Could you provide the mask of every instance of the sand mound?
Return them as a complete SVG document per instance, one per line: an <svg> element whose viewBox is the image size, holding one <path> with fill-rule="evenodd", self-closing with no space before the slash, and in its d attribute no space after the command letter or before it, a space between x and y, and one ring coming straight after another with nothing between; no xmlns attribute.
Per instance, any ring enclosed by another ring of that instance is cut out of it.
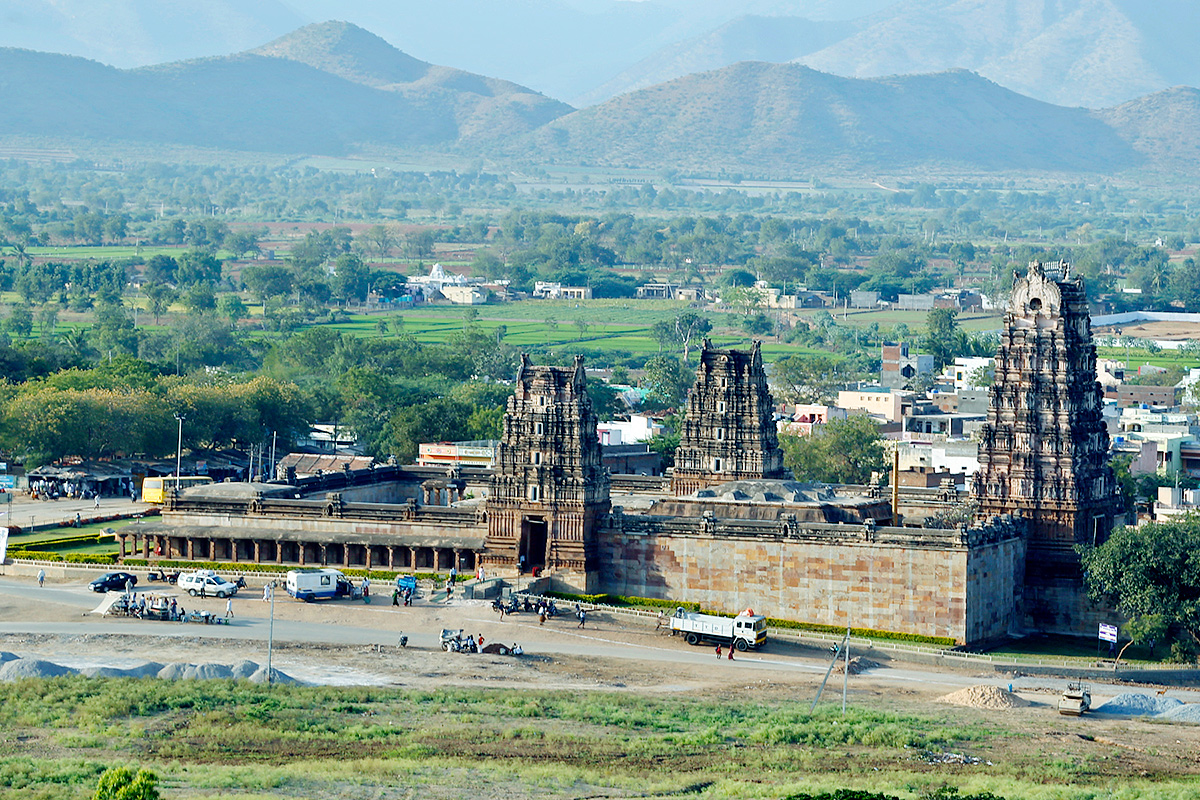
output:
<svg viewBox="0 0 1200 800"><path fill-rule="evenodd" d="M1126 693L1114 697L1094 710L1098 713L1131 716L1159 715L1174 709L1184 704L1179 699L1164 696L1134 693Z"/></svg>
<svg viewBox="0 0 1200 800"><path fill-rule="evenodd" d="M0 668L0 680L15 680L23 678L39 678L56 677L75 673L75 670L47 661L36 659L18 659L6 662Z"/></svg>
<svg viewBox="0 0 1200 800"><path fill-rule="evenodd" d="M248 679L251 683L264 684L268 683L268 672L266 667L262 666L251 675ZM274 684L294 684L298 682L291 677L273 668L271 672Z"/></svg>
<svg viewBox="0 0 1200 800"><path fill-rule="evenodd" d="M182 679L190 665L182 662L176 662L165 665L157 674L157 678L172 680Z"/></svg>
<svg viewBox="0 0 1200 800"><path fill-rule="evenodd" d="M188 667L185 671L182 677L186 680L191 680L228 679L233 677L233 672L231 668L225 665L209 663L206 663Z"/></svg>
<svg viewBox="0 0 1200 800"><path fill-rule="evenodd" d="M232 671L232 677L236 679L248 679L258 671L260 667L256 662L249 660L242 660L233 666Z"/></svg>
<svg viewBox="0 0 1200 800"><path fill-rule="evenodd" d="M975 685L938 698L939 702L943 702L980 709L1009 709L1029 706L1030 703L1017 695L992 685Z"/></svg>

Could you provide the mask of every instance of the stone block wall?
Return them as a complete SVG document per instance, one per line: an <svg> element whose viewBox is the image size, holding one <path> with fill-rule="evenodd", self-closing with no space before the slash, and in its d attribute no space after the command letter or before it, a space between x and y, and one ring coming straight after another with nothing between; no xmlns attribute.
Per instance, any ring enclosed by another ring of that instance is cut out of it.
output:
<svg viewBox="0 0 1200 800"><path fill-rule="evenodd" d="M602 590L613 594L661 598L685 598L711 610L732 613L748 608L771 617L814 623L952 638L962 644L1003 638L1016 619L1015 593L1020 585L1020 563L1025 555L1022 541L1015 537L975 547L960 545L931 546L917 539L909 546L892 542L745 537L712 536L671 525L656 532L651 526L637 530L607 530L599 537Z"/></svg>

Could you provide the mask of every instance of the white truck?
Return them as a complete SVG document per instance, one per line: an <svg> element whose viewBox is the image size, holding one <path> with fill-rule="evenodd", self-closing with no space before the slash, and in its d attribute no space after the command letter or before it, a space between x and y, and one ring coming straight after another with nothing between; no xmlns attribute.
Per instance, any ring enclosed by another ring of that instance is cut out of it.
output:
<svg viewBox="0 0 1200 800"><path fill-rule="evenodd" d="M733 618L690 612L679 606L670 620L671 635L682 634L688 644L695 645L704 642L729 644L740 651L761 647L766 642L766 618L761 615L755 615L750 608Z"/></svg>
<svg viewBox="0 0 1200 800"><path fill-rule="evenodd" d="M287 593L295 599L311 602L318 600L345 597L353 599L361 597L360 591L338 570L330 568L312 568L287 571L285 585Z"/></svg>

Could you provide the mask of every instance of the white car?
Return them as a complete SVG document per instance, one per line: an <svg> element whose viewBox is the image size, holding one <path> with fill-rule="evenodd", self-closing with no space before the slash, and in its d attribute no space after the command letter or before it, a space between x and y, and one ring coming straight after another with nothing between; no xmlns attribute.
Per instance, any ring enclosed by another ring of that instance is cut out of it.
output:
<svg viewBox="0 0 1200 800"><path fill-rule="evenodd" d="M238 590L236 585L224 579L211 570L200 570L180 577L178 581L178 586L187 591L192 597L201 595L222 598L230 597L236 594Z"/></svg>

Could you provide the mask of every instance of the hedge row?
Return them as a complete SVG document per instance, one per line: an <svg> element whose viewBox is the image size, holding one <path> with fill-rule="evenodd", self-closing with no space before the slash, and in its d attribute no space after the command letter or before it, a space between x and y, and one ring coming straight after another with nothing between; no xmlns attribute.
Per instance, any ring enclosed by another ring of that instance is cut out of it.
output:
<svg viewBox="0 0 1200 800"><path fill-rule="evenodd" d="M949 637L939 637L863 628L851 628L851 635L868 638L936 645L946 647L952 647L957 645L957 641ZM769 618L767 623L772 627L784 629L803 630L833 634L844 634L844 627Z"/></svg>
<svg viewBox="0 0 1200 800"><path fill-rule="evenodd" d="M17 559L83 564L113 565L117 563L117 557L113 555L91 554L69 554L65 556L50 552L35 551L27 550L9 550L7 554L8 558Z"/></svg>
<svg viewBox="0 0 1200 800"><path fill-rule="evenodd" d="M87 534L51 539L23 544L22 549L30 551L55 550L84 545L90 545L115 542L114 534Z"/></svg>
<svg viewBox="0 0 1200 800"><path fill-rule="evenodd" d="M607 594L588 595L584 594L574 594L559 592L545 592L547 596L568 601L625 608L633 608L674 609L682 607L690 611L699 611L701 607L699 603L685 602L665 599L630 597Z"/></svg>
<svg viewBox="0 0 1200 800"><path fill-rule="evenodd" d="M125 558L122 564L133 567L142 567L151 566L155 569L173 569L188 570L207 569L228 573L282 575L291 570L315 567L299 567L295 565L284 565L249 562L219 562L168 560L156 560L151 562L143 558ZM354 568L345 568L329 565L349 577L363 577L390 582L401 574L411 574L419 580L428 580L437 583L444 582L446 576L435 573L409 573L386 570L370 570Z"/></svg>
<svg viewBox="0 0 1200 800"><path fill-rule="evenodd" d="M618 596L609 594L598 594L594 595L547 592L547 595L567 601L628 608L667 608L672 610L681 607L689 611L698 612L702 611L701 604L661 599ZM921 635L862 628L851 628L851 634L859 637L926 644L949 647L954 647L958 643L953 638L925 636ZM836 634L844 633L845 628L834 626L770 618L766 621L769 626L781 629L804 630Z"/></svg>

